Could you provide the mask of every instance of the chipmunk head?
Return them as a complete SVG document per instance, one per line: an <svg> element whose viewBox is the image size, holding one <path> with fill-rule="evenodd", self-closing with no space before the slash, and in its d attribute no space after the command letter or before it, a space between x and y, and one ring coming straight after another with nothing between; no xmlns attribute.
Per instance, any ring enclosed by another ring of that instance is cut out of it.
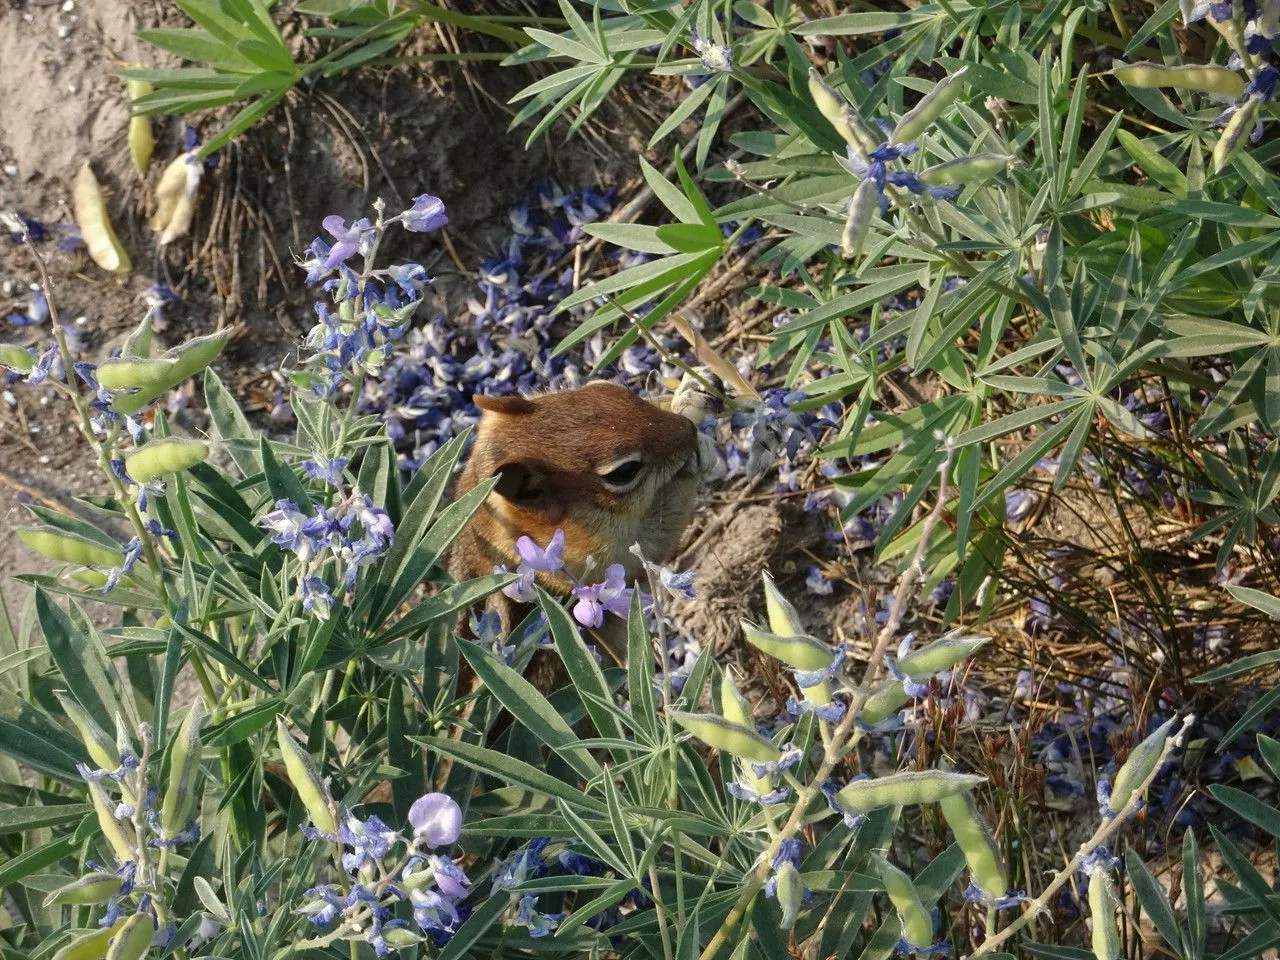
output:
<svg viewBox="0 0 1280 960"><path fill-rule="evenodd" d="M470 486L499 475L495 489L485 505L481 537L507 558L514 557L514 541L524 534L545 545L558 527L566 532L565 562L579 576L588 557L594 559L594 576L611 563L621 563L635 576L639 563L629 550L638 541L649 560L668 560L689 518L697 482L697 431L690 420L652 405L617 384L597 380L578 390L551 393L530 399L518 396L473 398L483 413L466 471Z"/></svg>

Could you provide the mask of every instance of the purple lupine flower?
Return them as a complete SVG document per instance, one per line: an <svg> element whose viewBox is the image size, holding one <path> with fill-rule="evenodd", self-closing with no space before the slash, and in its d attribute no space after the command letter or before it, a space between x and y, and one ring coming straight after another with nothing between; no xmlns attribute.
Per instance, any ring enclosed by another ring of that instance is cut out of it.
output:
<svg viewBox="0 0 1280 960"><path fill-rule="evenodd" d="M288 550L301 554L310 541L303 529L308 519L292 500L283 499L276 501L274 510L264 515L258 522L273 533L272 542Z"/></svg>
<svg viewBox="0 0 1280 960"><path fill-rule="evenodd" d="M439 855L433 855L427 858L427 862L431 869L437 886L441 892L448 896L461 898L467 895L471 882L464 872L458 867L451 858Z"/></svg>
<svg viewBox="0 0 1280 960"><path fill-rule="evenodd" d="M435 792L424 795L415 800L409 811L409 820L414 832L414 843L423 843L430 849L452 845L460 837L462 826L462 812L458 803L446 794Z"/></svg>
<svg viewBox="0 0 1280 960"><path fill-rule="evenodd" d="M696 598L694 583L698 574L692 570L681 572L672 571L664 567L660 572L660 580L663 586L677 599L692 600Z"/></svg>
<svg viewBox="0 0 1280 960"><path fill-rule="evenodd" d="M537 596L534 571L522 563L517 571L518 579L502 588L502 593L509 598L518 603L533 603L537 601ZM505 565L496 565L493 570L494 574L505 574L510 572Z"/></svg>
<svg viewBox="0 0 1280 960"><path fill-rule="evenodd" d="M444 202L439 198L430 194L423 194L414 198L412 207L401 215L403 226L413 232L432 232L448 223Z"/></svg>
<svg viewBox="0 0 1280 960"><path fill-rule="evenodd" d="M584 626L596 628L601 627L606 610L623 619L628 617L632 590L625 584L625 568L620 564L614 564L607 568L605 581L597 584L574 588L573 595L579 599L573 611L576 620Z"/></svg>
<svg viewBox="0 0 1280 960"><path fill-rule="evenodd" d="M336 215L331 215L324 218L321 225L336 241L330 249L323 263L324 269L331 270L343 263L360 250L364 243L365 237L374 229L368 219L363 218L354 222L348 227L344 219Z"/></svg>
<svg viewBox="0 0 1280 960"><path fill-rule="evenodd" d="M410 891L410 901L413 907L414 920L423 931L428 933L441 932L450 932L455 929L460 919L458 911L452 902L435 890L421 890L415 889Z"/></svg>
<svg viewBox="0 0 1280 960"><path fill-rule="evenodd" d="M313 479L322 480L328 484L336 486L341 484L344 471L348 461L343 456L331 459L324 459L304 461L302 465L305 473Z"/></svg>
<svg viewBox="0 0 1280 960"><path fill-rule="evenodd" d="M565 547L565 535L563 529L557 529L546 549L538 547L530 537L524 536L518 539L515 546L523 565L536 572L555 573L563 567L563 554Z"/></svg>
<svg viewBox="0 0 1280 960"><path fill-rule="evenodd" d="M526 926L531 937L540 938L548 935L556 928L566 914L560 913L545 914L536 910L537 897L531 893L522 897L519 902L519 912L514 919L514 923Z"/></svg>
<svg viewBox="0 0 1280 960"><path fill-rule="evenodd" d="M314 615L321 622L327 621L330 615L334 599L325 582L317 576L312 575L305 578L302 583L301 590L303 608Z"/></svg>
<svg viewBox="0 0 1280 960"><path fill-rule="evenodd" d="M833 593L833 583L823 575L821 569L815 565L810 565L806 579L806 586L809 591L817 595L829 595Z"/></svg>

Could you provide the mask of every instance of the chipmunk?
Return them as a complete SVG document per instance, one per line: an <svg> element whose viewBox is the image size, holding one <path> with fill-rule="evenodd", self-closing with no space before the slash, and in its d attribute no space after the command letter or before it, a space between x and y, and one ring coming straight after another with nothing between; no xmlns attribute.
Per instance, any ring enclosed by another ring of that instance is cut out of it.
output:
<svg viewBox="0 0 1280 960"><path fill-rule="evenodd" d="M516 396L473 398L482 413L473 449L454 489L455 499L496 474L500 476L495 489L454 542L447 561L447 570L457 582L492 573L497 565L514 571L520 561L515 542L524 535L545 548L559 528L565 532L565 572L587 583L601 579L608 566L621 563L630 582L643 574L641 561L630 549L638 543L646 561L660 563L671 559L692 513L699 476L712 461L695 425L703 413L700 395L681 384L669 412L643 400L624 387L607 381L594 381L579 389L527 398ZM487 604L499 614L504 634L519 624L530 608L496 592ZM619 662L626 661L625 623L609 617L601 637ZM551 593L568 598L574 585L566 575L538 574L538 582Z"/></svg>

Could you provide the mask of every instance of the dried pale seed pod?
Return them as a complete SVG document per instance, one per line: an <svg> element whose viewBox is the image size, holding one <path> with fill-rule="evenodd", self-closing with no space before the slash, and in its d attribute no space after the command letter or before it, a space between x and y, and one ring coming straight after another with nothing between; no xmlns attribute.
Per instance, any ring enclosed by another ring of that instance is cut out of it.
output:
<svg viewBox="0 0 1280 960"><path fill-rule="evenodd" d="M1178 718L1174 717L1166 722L1135 747L1116 775L1113 782L1108 806L1112 813L1119 813L1128 803L1134 792L1153 771L1162 753L1170 731Z"/></svg>
<svg viewBox="0 0 1280 960"><path fill-rule="evenodd" d="M162 476L186 470L204 461L209 455L209 445L202 441L179 438L167 438L151 441L125 456L126 472L136 483L147 483Z"/></svg>
<svg viewBox="0 0 1280 960"><path fill-rule="evenodd" d="M87 566L108 567L119 566L123 560L119 550L112 550L97 542L75 534L47 527L35 528L21 528L16 531L18 538L30 548L50 559Z"/></svg>
<svg viewBox="0 0 1280 960"><path fill-rule="evenodd" d="M939 806L966 859L974 883L988 900L1004 898L1008 892L1008 881L1004 863L995 842L979 814L972 794L968 791L940 799Z"/></svg>
<svg viewBox="0 0 1280 960"><path fill-rule="evenodd" d="M101 187L91 168L90 164L86 162L76 178L73 189L73 207L74 215L90 257L105 270L124 273L131 269L131 263L111 224Z"/></svg>
<svg viewBox="0 0 1280 960"><path fill-rule="evenodd" d="M47 908L53 906L66 904L77 905L97 905L105 903L119 892L122 886L122 878L114 873L104 872L92 872L49 893L41 905Z"/></svg>
<svg viewBox="0 0 1280 960"><path fill-rule="evenodd" d="M201 756L201 742L200 729L205 717L204 700L197 700L187 714L174 740L169 759L169 775L160 814L160 832L163 837L170 840L185 830L195 814L197 777Z"/></svg>
<svg viewBox="0 0 1280 960"><path fill-rule="evenodd" d="M921 948L933 944L934 924L930 911L925 907L915 886L904 872L879 855L872 857L872 862L898 915L902 928L903 939L910 945Z"/></svg>
<svg viewBox="0 0 1280 960"><path fill-rule="evenodd" d="M1190 64L1177 66L1169 66L1148 61L1132 64L1116 63L1110 72L1125 85L1140 88L1152 88L1171 87L1199 91L1230 98L1234 100L1243 94L1245 82L1240 74L1223 66Z"/></svg>
<svg viewBox="0 0 1280 960"><path fill-rule="evenodd" d="M904 806L935 803L946 797L971 790L978 784L986 781L984 776L933 770L896 773L885 777L854 780L836 794L836 800L846 809L856 813L864 813L886 806Z"/></svg>
<svg viewBox="0 0 1280 960"><path fill-rule="evenodd" d="M672 718L685 729L708 745L738 758L759 763L776 762L781 756L780 750L749 727L729 721L721 717L708 714L696 714L679 711L671 711Z"/></svg>
<svg viewBox="0 0 1280 960"><path fill-rule="evenodd" d="M1090 877L1088 896L1092 925L1091 944L1096 960L1120 960L1123 954L1121 938L1116 919L1117 900L1106 872L1097 865Z"/></svg>
<svg viewBox="0 0 1280 960"><path fill-rule="evenodd" d="M282 753L287 773L315 827L326 834L336 835L338 828L332 802L317 772L310 756L289 732L283 717L277 717L277 741Z"/></svg>
<svg viewBox="0 0 1280 960"><path fill-rule="evenodd" d="M930 167L919 173L919 180L933 186L955 186L982 182L1004 169L1015 158L1006 154L984 153L957 158Z"/></svg>
<svg viewBox="0 0 1280 960"><path fill-rule="evenodd" d="M843 228L841 240L841 253L844 258L851 260L859 255L869 231L870 223L878 201L878 192L876 183L868 177L863 179L850 201L847 217Z"/></svg>
<svg viewBox="0 0 1280 960"><path fill-rule="evenodd" d="M115 743L111 738L81 706L78 702L63 691L55 691L54 694L63 710L79 732L91 759L100 769L115 770L121 765L121 759Z"/></svg>
<svg viewBox="0 0 1280 960"><path fill-rule="evenodd" d="M836 652L817 639L806 635L780 635L762 630L747 621L742 621L743 634L751 644L766 653L797 669L811 671L821 669L830 665Z"/></svg>
<svg viewBox="0 0 1280 960"><path fill-rule="evenodd" d="M190 151L174 159L165 170L157 187L157 210L151 221L152 229L160 235L158 243L163 246L185 235L189 229L194 213L194 197L203 173L203 166Z"/></svg>
<svg viewBox="0 0 1280 960"><path fill-rule="evenodd" d="M968 70L967 65L941 81L898 121L889 139L890 145L899 146L911 142L925 132L960 95L963 91L963 80Z"/></svg>
<svg viewBox="0 0 1280 960"><path fill-rule="evenodd" d="M139 174L145 174L154 148L154 140L150 118L142 115L132 115L130 121L128 132L128 141L131 157ZM126 83L131 105L140 98L154 92L154 86L146 80L128 79ZM134 64L133 68L139 68L141 64Z"/></svg>
<svg viewBox="0 0 1280 960"><path fill-rule="evenodd" d="M1261 101L1254 97L1247 97L1231 115L1213 150L1214 172L1219 174L1228 164L1236 152L1243 147L1249 133L1256 123L1261 106Z"/></svg>

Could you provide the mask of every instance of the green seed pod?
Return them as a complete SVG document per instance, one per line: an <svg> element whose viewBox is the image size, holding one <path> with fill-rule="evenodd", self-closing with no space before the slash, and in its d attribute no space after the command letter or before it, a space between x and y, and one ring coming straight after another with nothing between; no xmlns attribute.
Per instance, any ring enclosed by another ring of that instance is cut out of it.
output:
<svg viewBox="0 0 1280 960"><path fill-rule="evenodd" d="M90 256L103 269L114 272L127 273L131 268L131 263L112 226L100 185L87 161L79 172L73 187L73 209L75 219L81 230L81 235Z"/></svg>
<svg viewBox="0 0 1280 960"><path fill-rule="evenodd" d="M209 448L206 442L172 437L150 441L126 456L126 471L136 483L147 483L165 475L179 472L203 462L208 457Z"/></svg>
<svg viewBox="0 0 1280 960"><path fill-rule="evenodd" d="M114 551L97 542L75 534L48 527L35 528L20 528L16 532L20 540L29 547L49 559L88 566L109 567L119 566L122 562L122 555L118 550Z"/></svg>
<svg viewBox="0 0 1280 960"><path fill-rule="evenodd" d="M1172 87L1209 93L1235 100L1243 94L1245 82L1241 75L1223 66L1190 64L1179 66L1168 66L1148 61L1133 64L1116 63L1111 71L1114 76L1127 86L1142 88Z"/></svg>
<svg viewBox="0 0 1280 960"><path fill-rule="evenodd" d="M959 96L963 91L962 80L969 69L965 66L940 82L898 121L889 139L889 143L894 146L899 146L913 141L926 131Z"/></svg>
<svg viewBox="0 0 1280 960"><path fill-rule="evenodd" d="M919 174L919 179L924 183L935 186L963 185L983 182L1002 170L1014 159L1011 155L990 153L983 153L958 158L935 165L926 169Z"/></svg>
<svg viewBox="0 0 1280 960"><path fill-rule="evenodd" d="M817 639L806 635L795 635L785 636L764 631L747 621L741 621L746 639L760 650L791 666L801 670L818 670L830 665L836 652Z"/></svg>
<svg viewBox="0 0 1280 960"><path fill-rule="evenodd" d="M166 352L165 357L176 361L174 372L179 382L205 369L220 355L228 340L229 333L226 329L221 331L193 338Z"/></svg>
<svg viewBox="0 0 1280 960"><path fill-rule="evenodd" d="M905 674L913 679L922 679L943 671L951 669L971 656L978 650L990 642L991 637L969 636L957 636L953 634L942 638L927 645L901 659L898 664L899 669Z"/></svg>
<svg viewBox="0 0 1280 960"><path fill-rule="evenodd" d="M116 396L112 402L112 408L115 412L128 415L139 411L157 397L209 365L220 353L227 343L228 332L224 331L195 338L168 351L159 359L151 361L131 361L136 364L153 363L165 365L156 369L156 373L143 384L125 384L129 386L140 386L138 393Z"/></svg>
<svg viewBox="0 0 1280 960"><path fill-rule="evenodd" d="M402 927L398 927L383 931L383 937L389 947L393 949L401 949L412 946L421 942L421 938L410 930Z"/></svg>
<svg viewBox="0 0 1280 960"><path fill-rule="evenodd" d="M721 710L724 718L730 722L750 728L754 725L753 712L750 705L738 690L729 672L725 670L722 674L721 685Z"/></svg>
<svg viewBox="0 0 1280 960"><path fill-rule="evenodd" d="M145 174L154 148L154 139L149 116L135 115L131 117L128 132L128 142L132 159L136 168L140 174ZM131 104L140 98L154 92L152 84L145 80L129 79L126 83ZM142 66L135 63L134 68Z"/></svg>
<svg viewBox="0 0 1280 960"><path fill-rule="evenodd" d="M859 714L859 719L864 723L869 725L881 722L901 708L910 698L906 692L903 683L898 680L889 680L879 686L867 697Z"/></svg>
<svg viewBox="0 0 1280 960"><path fill-rule="evenodd" d="M1261 106L1261 101L1253 97L1247 97L1237 108L1229 119L1213 150L1214 172L1219 174L1228 164L1233 156L1244 144L1250 131L1256 122Z"/></svg>
<svg viewBox="0 0 1280 960"><path fill-rule="evenodd" d="M135 913L127 919L117 935L112 941L106 955L106 960L140 960L149 951L155 930L155 926L149 914Z"/></svg>
<svg viewBox="0 0 1280 960"><path fill-rule="evenodd" d="M770 575L766 571L763 576L765 592L766 609L770 630L777 635L785 637L806 635L798 613L792 603L783 595Z"/></svg>
<svg viewBox="0 0 1280 960"><path fill-rule="evenodd" d="M101 829L117 858L121 861L134 861L137 857L137 842L133 827L130 823L118 821L114 817L115 806L99 782L90 782L87 787Z"/></svg>
<svg viewBox="0 0 1280 960"><path fill-rule="evenodd" d="M1006 870L997 846L986 826L982 821L971 793L965 792L939 800L939 806L965 857L974 883L990 901L1004 897L1008 892L1008 882Z"/></svg>
<svg viewBox="0 0 1280 960"><path fill-rule="evenodd" d="M123 343L121 349L122 356L128 358L148 358L151 352L152 342L152 323L153 313L149 310L138 325L128 336Z"/></svg>
<svg viewBox="0 0 1280 960"><path fill-rule="evenodd" d="M27 374L32 370L35 364L35 357L26 349L13 344L0 344L0 366L8 368L20 374Z"/></svg>
<svg viewBox="0 0 1280 960"><path fill-rule="evenodd" d="M116 745L108 735L81 706L78 702L63 691L55 691L54 694L67 716L76 727L91 759L102 770L116 770L122 762Z"/></svg>
<svg viewBox="0 0 1280 960"><path fill-rule="evenodd" d="M148 359L137 357L120 357L106 360L97 367L95 374L100 384L109 391L136 389L153 397L164 390L164 385L173 379L176 363L172 360L162 358Z"/></svg>
<svg viewBox="0 0 1280 960"><path fill-rule="evenodd" d="M847 105L841 109L841 117L843 124L837 126L837 130L859 157L865 161L870 153L878 147L880 140L880 136L868 126L859 114Z"/></svg>
<svg viewBox="0 0 1280 960"><path fill-rule="evenodd" d="M1111 794L1108 806L1112 813L1119 813L1129 802L1134 792L1144 782L1154 769L1162 753L1170 730L1178 718L1174 717L1167 721L1135 747L1114 778Z"/></svg>
<svg viewBox="0 0 1280 960"><path fill-rule="evenodd" d="M80 905L96 905L105 903L113 896L119 893L122 885L122 878L113 873L103 872L92 872L49 893L43 902L45 908L63 904Z"/></svg>
<svg viewBox="0 0 1280 960"><path fill-rule="evenodd" d="M776 762L781 756L780 750L749 727L728 721L721 717L707 714L696 714L679 711L671 711L672 718L684 728L708 745L736 757L759 763Z"/></svg>
<svg viewBox="0 0 1280 960"><path fill-rule="evenodd" d="M1096 867L1090 877L1089 890L1089 903L1092 926L1091 944L1096 960L1122 960L1122 944L1116 920L1117 901L1109 878L1101 867Z"/></svg>
<svg viewBox="0 0 1280 960"><path fill-rule="evenodd" d="M337 835L338 828L332 802L315 768L310 756L290 734L283 717L279 716L277 720L277 739L289 777L315 827L326 834Z"/></svg>
<svg viewBox="0 0 1280 960"><path fill-rule="evenodd" d="M775 893L783 913L779 928L790 931L797 919L799 911L803 903L804 887L798 869L789 859L777 871Z"/></svg>
<svg viewBox="0 0 1280 960"><path fill-rule="evenodd" d="M843 228L841 240L841 252L844 259L852 260L860 254L867 235L878 198L878 191L874 180L868 177L862 180L849 203L848 214Z"/></svg>
<svg viewBox="0 0 1280 960"><path fill-rule="evenodd" d="M898 915L902 928L902 937L912 946L922 948L933 943L934 925L931 913L926 909L914 884L904 872L881 856L873 855L872 862Z"/></svg>
<svg viewBox="0 0 1280 960"><path fill-rule="evenodd" d="M865 813L884 806L903 806L935 803L946 797L970 790L987 779L983 776L934 770L896 773L889 776L852 781L836 794L837 801L845 808L856 813Z"/></svg>
<svg viewBox="0 0 1280 960"><path fill-rule="evenodd" d="M169 840L186 829L196 813L197 778L201 756L200 730L205 714L203 700L197 700L186 716L175 737L169 759L169 775L160 814L160 833L165 839Z"/></svg>
<svg viewBox="0 0 1280 960"><path fill-rule="evenodd" d="M816 68L810 67L808 74L808 89L820 113L839 131L842 124L842 109L845 105L843 100L825 83L823 77Z"/></svg>
<svg viewBox="0 0 1280 960"><path fill-rule="evenodd" d="M72 940L53 955L52 960L101 960L106 954L110 942L120 931L128 920L122 916L110 927L103 929L98 928L74 931Z"/></svg>

